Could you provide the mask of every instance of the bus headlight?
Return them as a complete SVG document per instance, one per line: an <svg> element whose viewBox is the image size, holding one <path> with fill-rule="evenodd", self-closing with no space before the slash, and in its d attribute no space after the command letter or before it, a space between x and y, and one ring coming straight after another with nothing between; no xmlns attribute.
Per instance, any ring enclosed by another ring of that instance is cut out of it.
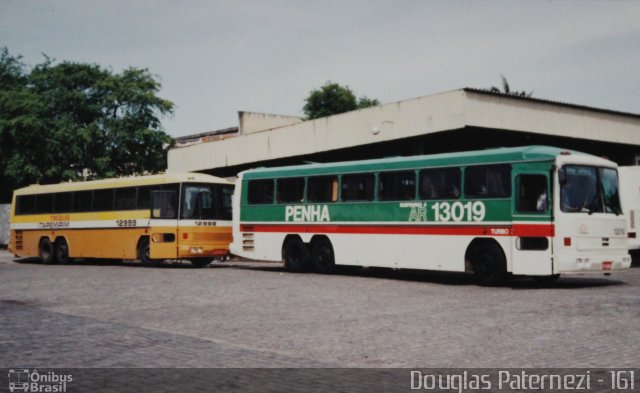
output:
<svg viewBox="0 0 640 393"><path fill-rule="evenodd" d="M203 252L203 251L202 247L191 247L190 249L190 253L193 254L202 254Z"/></svg>

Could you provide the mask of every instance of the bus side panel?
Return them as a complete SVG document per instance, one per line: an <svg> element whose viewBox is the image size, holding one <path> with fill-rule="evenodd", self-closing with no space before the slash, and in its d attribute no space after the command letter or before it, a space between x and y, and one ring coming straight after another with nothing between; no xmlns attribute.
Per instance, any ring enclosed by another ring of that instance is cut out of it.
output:
<svg viewBox="0 0 640 393"><path fill-rule="evenodd" d="M150 258L155 259L177 259L178 255L178 245L177 241L178 231L177 222L170 226L156 226L152 224L150 231L151 234L150 239Z"/></svg>
<svg viewBox="0 0 640 393"><path fill-rule="evenodd" d="M38 251L39 242L42 237L51 235L51 231L47 231L43 230L39 231L33 230L12 230L12 241L9 250L20 257L35 257L39 255L39 249ZM21 239L17 241L16 239Z"/></svg>
<svg viewBox="0 0 640 393"><path fill-rule="evenodd" d="M145 234L145 228L132 228L130 229L88 229L66 230L24 230L16 232L22 232L22 249L11 251L22 257L37 257L39 253L39 242L44 237L48 237L53 242L59 237L64 237L69 245L69 258L98 258L121 259L137 259L137 243L139 238Z"/></svg>
<svg viewBox="0 0 640 393"><path fill-rule="evenodd" d="M378 267L454 271L465 272L465 263L464 259L466 248L460 244L469 244L474 237L469 237L438 235L407 235L401 234L395 235L359 234L334 234L329 236L334 248L335 262L339 265L352 265Z"/></svg>
<svg viewBox="0 0 640 393"><path fill-rule="evenodd" d="M137 244L140 237L145 235L146 230L143 228L119 228L117 229L93 229L62 231L57 231L53 239L58 236L62 236L66 237L69 248L69 256L72 258L98 258L121 259L137 259Z"/></svg>
<svg viewBox="0 0 640 393"><path fill-rule="evenodd" d="M333 246L336 265L346 265L393 268L420 269L465 272L465 254L469 245L478 237L470 236L423 235L412 235L400 234L396 235L380 234L339 234L306 233L299 234L305 243L309 243L315 235L327 236ZM235 249L234 253L243 257L257 260L276 261L282 261L282 245L288 233L252 232L254 248ZM512 270L511 236L494 237L504 252L508 271Z"/></svg>
<svg viewBox="0 0 640 393"><path fill-rule="evenodd" d="M553 274L552 249L552 237L546 237L547 243L547 249L522 249L522 240L517 237L512 237L512 244L510 245L513 255L512 273L518 275L544 276Z"/></svg>
<svg viewBox="0 0 640 393"><path fill-rule="evenodd" d="M238 247L234 252L235 254L249 259L269 261L282 261L282 246L287 233L275 233L257 232L253 233L254 247L248 248L243 247L242 242L243 235L241 234L239 238Z"/></svg>

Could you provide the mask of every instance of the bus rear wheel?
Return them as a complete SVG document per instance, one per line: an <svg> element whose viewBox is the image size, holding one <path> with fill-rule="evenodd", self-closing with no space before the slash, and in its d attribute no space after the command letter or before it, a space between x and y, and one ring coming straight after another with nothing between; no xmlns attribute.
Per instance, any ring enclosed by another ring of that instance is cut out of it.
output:
<svg viewBox="0 0 640 393"><path fill-rule="evenodd" d="M61 238L56 239L55 244L54 242L55 248L55 258L58 264L66 264L70 263L69 252L69 248L66 239L61 237Z"/></svg>
<svg viewBox="0 0 640 393"><path fill-rule="evenodd" d="M333 272L335 267L335 261L333 249L331 242L325 238L320 238L313 242L311 257L313 266L316 272L324 274L329 274Z"/></svg>
<svg viewBox="0 0 640 393"><path fill-rule="evenodd" d="M49 238L45 237L40 240L39 247L39 256L43 264L52 264L55 262L54 253L54 247Z"/></svg>
<svg viewBox="0 0 640 393"><path fill-rule="evenodd" d="M471 256L471 260L474 273L479 283L484 286L496 286L502 284L505 280L507 276L506 266L506 262L502 252L498 245L494 243L481 243L473 249Z"/></svg>
<svg viewBox="0 0 640 393"><path fill-rule="evenodd" d="M289 270L295 272L303 272L309 270L310 260L310 254L308 249L299 237L292 237L285 241L283 248L283 256L285 267Z"/></svg>

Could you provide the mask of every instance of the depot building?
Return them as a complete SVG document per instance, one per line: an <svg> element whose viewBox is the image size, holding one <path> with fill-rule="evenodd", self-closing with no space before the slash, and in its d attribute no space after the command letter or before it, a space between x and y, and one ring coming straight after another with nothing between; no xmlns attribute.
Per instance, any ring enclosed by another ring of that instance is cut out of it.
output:
<svg viewBox="0 0 640 393"><path fill-rule="evenodd" d="M196 171L230 178L245 169L300 164L312 162L330 162L463 151L529 145L547 145L581 151L610 159L621 165L640 165L640 115L610 110L467 88L396 102L308 121L298 117L239 111L239 125L225 129L177 138L175 147L168 151L168 172Z"/></svg>

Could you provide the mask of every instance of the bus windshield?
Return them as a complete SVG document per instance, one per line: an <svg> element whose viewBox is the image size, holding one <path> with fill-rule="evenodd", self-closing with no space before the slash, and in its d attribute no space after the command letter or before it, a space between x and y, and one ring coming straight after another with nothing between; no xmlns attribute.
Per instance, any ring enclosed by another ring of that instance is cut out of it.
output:
<svg viewBox="0 0 640 393"><path fill-rule="evenodd" d="M217 185L199 184L193 184L184 186L184 191L182 203L182 219L202 219L209 220L214 219L231 220L231 195L233 192L233 187L221 187Z"/></svg>
<svg viewBox="0 0 640 393"><path fill-rule="evenodd" d="M561 187L561 210L564 212L575 213L573 212L602 213L621 214L621 207L619 198L618 181L618 175L616 170L612 168L608 168L579 165L568 165L563 167L564 177Z"/></svg>

